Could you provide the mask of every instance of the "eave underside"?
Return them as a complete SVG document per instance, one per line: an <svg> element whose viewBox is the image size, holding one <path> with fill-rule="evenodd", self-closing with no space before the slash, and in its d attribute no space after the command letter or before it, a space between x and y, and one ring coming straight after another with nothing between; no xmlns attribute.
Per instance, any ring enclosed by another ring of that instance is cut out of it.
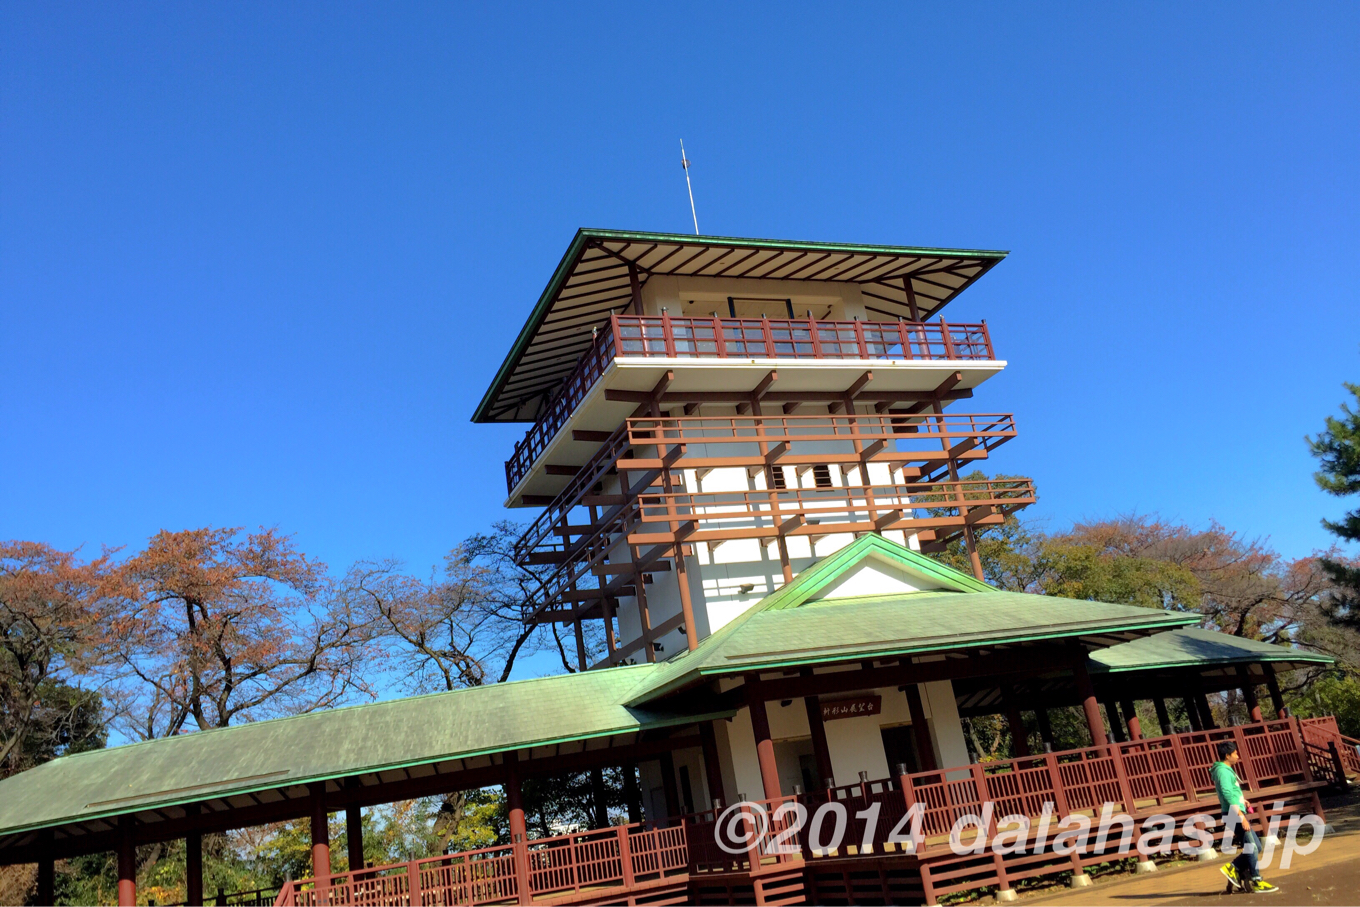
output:
<svg viewBox="0 0 1360 907"><path fill-rule="evenodd" d="M473 421L532 421L592 343L592 331L632 304L635 275L639 292L654 275L857 283L871 320L928 319L1000 260L1005 252L903 248L593 231L579 232L476 412Z"/></svg>

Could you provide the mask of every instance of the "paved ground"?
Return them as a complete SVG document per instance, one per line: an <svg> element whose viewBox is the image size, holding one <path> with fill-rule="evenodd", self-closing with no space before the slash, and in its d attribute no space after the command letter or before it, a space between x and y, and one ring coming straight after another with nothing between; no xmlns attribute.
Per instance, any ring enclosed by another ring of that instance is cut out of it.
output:
<svg viewBox="0 0 1360 907"><path fill-rule="evenodd" d="M1343 800L1325 804L1328 820L1335 830L1312 855L1295 855L1290 870L1266 869L1262 874L1281 889L1270 895L1224 894L1225 880L1219 869L1226 857L1205 864L1191 863L1146 875L1122 875L1093 879L1094 885L1083 889L1051 889L1023 899L1026 905L1086 905L1108 907L1115 905L1200 905L1231 904L1240 907L1255 900L1281 905L1360 905L1360 795L1353 794ZM1278 866L1280 854L1278 850L1272 863Z"/></svg>

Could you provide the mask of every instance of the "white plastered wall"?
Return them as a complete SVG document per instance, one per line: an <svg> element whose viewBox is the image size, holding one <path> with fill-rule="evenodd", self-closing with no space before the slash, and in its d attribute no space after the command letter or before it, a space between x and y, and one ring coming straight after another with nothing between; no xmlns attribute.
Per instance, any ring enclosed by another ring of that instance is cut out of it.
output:
<svg viewBox="0 0 1360 907"><path fill-rule="evenodd" d="M872 780L889 777L896 768L889 766L881 735L881 727L912 724L905 694L894 686L872 690L882 698L881 714L840 719L824 722L835 781L839 785L854 783L862 770ZM725 731L719 734L720 760L724 768L724 781L732 798L744 793L749 800L763 799L763 789L749 710L742 708L730 722L719 723ZM969 760L951 682L947 680L919 685L929 735L938 766L945 767L968 764ZM786 706L777 701L765 703L772 737L775 742L810 737L804 700L799 697ZM779 763L784 794L793 793L786 780L797 776L797 767Z"/></svg>

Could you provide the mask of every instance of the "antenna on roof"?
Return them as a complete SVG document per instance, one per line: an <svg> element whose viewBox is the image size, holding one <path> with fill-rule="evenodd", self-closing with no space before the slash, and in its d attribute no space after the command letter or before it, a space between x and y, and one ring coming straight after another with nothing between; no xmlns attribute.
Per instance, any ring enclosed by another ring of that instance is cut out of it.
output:
<svg viewBox="0 0 1360 907"><path fill-rule="evenodd" d="M685 175L696 235L699 235L699 230L693 197L692 186L690 181L689 170L690 163L686 157L683 142L681 138L680 143L682 151L682 166L685 171Z"/></svg>

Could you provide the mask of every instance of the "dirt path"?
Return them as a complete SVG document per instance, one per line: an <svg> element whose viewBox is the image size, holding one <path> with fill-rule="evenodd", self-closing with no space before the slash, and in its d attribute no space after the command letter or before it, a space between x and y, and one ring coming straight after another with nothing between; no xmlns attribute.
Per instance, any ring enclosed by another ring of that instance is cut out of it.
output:
<svg viewBox="0 0 1360 907"><path fill-rule="evenodd" d="M1101 905L1201 905L1230 904L1242 906L1255 901L1280 905L1360 905L1360 796L1353 795L1326 807L1328 821L1335 829L1314 853L1304 856L1295 855L1290 870L1270 868L1262 874L1281 889L1270 895L1224 894L1226 882L1218 867L1229 860L1224 856L1211 863L1186 865L1147 875L1119 875L1086 888L1040 893L1023 901L1032 905ZM1280 854L1278 850L1271 864L1278 865Z"/></svg>

